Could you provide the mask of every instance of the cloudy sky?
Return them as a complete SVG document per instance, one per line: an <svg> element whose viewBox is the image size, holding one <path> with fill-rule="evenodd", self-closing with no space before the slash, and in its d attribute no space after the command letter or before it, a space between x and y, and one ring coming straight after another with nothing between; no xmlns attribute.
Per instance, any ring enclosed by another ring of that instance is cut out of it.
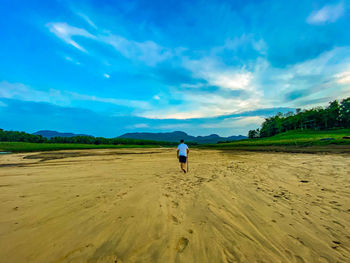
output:
<svg viewBox="0 0 350 263"><path fill-rule="evenodd" d="M168 131L181 130L194 135L204 135L215 133L223 136L245 134L249 129L258 128L264 118L279 111L286 112L294 109L327 105L328 101L350 96L350 1L310 1L194 0L138 0L34 1L2 0L0 22L0 128L33 132L43 129L90 134L97 136L113 137L126 132L145 131Z"/></svg>

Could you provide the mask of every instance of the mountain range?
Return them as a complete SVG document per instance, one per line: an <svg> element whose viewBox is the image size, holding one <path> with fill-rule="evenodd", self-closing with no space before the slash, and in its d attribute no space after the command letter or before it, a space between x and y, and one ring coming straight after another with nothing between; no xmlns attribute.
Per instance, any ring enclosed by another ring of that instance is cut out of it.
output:
<svg viewBox="0 0 350 263"><path fill-rule="evenodd" d="M49 139L49 138L56 137L66 137L83 136L91 136L89 135L83 134L65 133L55 131L47 130L41 130L34 133L32 134L35 135L40 135Z"/></svg>
<svg viewBox="0 0 350 263"><path fill-rule="evenodd" d="M146 132L134 133L126 133L118 137L119 138L139 139L148 140L160 141L177 142L182 139L188 142L203 143L216 143L220 141L232 141L236 140L247 139L247 137L242 135L225 137L222 137L216 134L212 134L207 136L191 136L184 132L180 131L173 131L175 132L153 133ZM47 130L40 130L32 134L36 135L40 135L47 138L58 137L64 137L85 136L91 136L85 134L63 133L55 131Z"/></svg>
<svg viewBox="0 0 350 263"><path fill-rule="evenodd" d="M177 142L181 140L182 139L189 142L204 143L216 143L220 141L232 141L236 140L247 139L247 137L242 135L226 137L222 137L216 134L212 134L207 136L192 136L187 134L187 133L180 131L173 131L175 132L155 133L127 133L120 136L118 137L121 138L142 139L149 140L162 141Z"/></svg>

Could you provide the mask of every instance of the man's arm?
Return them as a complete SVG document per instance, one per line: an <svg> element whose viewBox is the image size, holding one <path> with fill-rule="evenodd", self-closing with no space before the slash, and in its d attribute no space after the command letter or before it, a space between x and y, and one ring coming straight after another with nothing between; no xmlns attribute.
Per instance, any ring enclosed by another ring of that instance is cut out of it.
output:
<svg viewBox="0 0 350 263"><path fill-rule="evenodd" d="M186 150L187 152L187 156L189 152L189 148L187 148Z"/></svg>

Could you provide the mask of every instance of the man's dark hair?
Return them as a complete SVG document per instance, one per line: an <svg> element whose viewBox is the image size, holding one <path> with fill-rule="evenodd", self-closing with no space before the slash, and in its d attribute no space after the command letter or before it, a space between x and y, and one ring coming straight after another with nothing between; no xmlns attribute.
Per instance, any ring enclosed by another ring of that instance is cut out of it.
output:
<svg viewBox="0 0 350 263"><path fill-rule="evenodd" d="M184 143L184 140L182 139L181 138L180 143Z"/></svg>

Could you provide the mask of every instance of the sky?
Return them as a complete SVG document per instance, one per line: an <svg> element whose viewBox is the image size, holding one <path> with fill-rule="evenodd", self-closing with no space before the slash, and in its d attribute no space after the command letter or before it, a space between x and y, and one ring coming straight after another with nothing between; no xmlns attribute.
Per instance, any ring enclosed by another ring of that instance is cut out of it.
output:
<svg viewBox="0 0 350 263"><path fill-rule="evenodd" d="M155 132L184 131L192 135L206 135L214 133L224 136L247 134L248 130L258 128L265 118L280 112L327 105L329 101L336 99L340 100L350 96L350 1L341 1L229 0L166 0L87 0L83 1L47 0L38 1L0 0L0 129L34 132L42 129L89 134L95 136L114 137L127 132Z"/></svg>

